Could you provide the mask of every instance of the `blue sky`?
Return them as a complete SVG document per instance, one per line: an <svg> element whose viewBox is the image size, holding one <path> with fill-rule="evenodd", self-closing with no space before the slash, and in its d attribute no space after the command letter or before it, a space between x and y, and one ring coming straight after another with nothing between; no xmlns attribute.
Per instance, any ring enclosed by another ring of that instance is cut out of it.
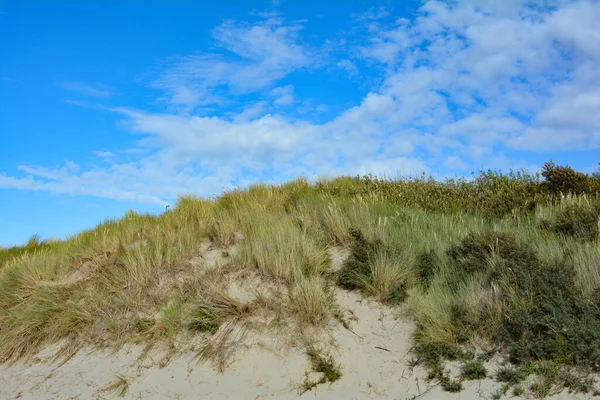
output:
<svg viewBox="0 0 600 400"><path fill-rule="evenodd" d="M225 2L159 1L93 2L2 1L0 8L0 245L20 243L36 232L45 238L68 236L108 218L120 217L129 209L159 213L180 194L193 192L207 197L257 180L279 182L293 178L367 173L412 175L425 172L438 177L467 175L482 168L536 170L548 159L592 172L600 159L600 9L598 1L491 1L331 1L229 1Z"/></svg>

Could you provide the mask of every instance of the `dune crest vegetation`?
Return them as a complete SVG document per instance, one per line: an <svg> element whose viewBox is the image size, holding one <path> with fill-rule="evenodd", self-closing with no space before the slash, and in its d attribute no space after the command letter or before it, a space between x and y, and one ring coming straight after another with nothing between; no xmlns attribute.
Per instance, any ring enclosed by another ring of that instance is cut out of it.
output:
<svg viewBox="0 0 600 400"><path fill-rule="evenodd" d="M592 390L591 374L600 372L600 249L599 245L600 177L548 162L541 173L483 171L470 179L380 179L372 176L325 179L312 183L299 179L280 185L258 184L227 192L212 201L188 195L179 197L174 207L159 216L129 212L120 220L110 220L65 240L44 241L35 236L25 245L0 250L0 362L11 362L32 356L46 346L61 341L65 358L85 346L118 348L129 343L168 346L175 351L193 348L202 356L225 368L235 328L299 332L316 371L325 374L319 383L334 381L341 373L330 355L319 355L309 340L332 321L348 324L336 301L335 290L352 290L388 305L404 304L417 325L413 341L415 364L422 364L447 391L460 391L462 379L480 379L490 375L484 364L496 356L507 364L494 378L506 384L504 393L529 391L542 397L563 388L584 392ZM331 249L345 247L349 254L340 269L332 269ZM450 377L444 365L449 359L463 362L461 380ZM307 391L318 383L307 380Z"/></svg>

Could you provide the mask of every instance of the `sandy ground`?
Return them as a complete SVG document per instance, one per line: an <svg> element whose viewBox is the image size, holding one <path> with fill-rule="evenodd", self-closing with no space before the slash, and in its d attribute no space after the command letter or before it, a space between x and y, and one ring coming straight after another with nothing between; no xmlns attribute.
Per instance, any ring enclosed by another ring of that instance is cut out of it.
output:
<svg viewBox="0 0 600 400"><path fill-rule="evenodd" d="M116 398L120 390L108 388L121 377L129 384L124 399L291 399L300 398L337 399L409 399L417 396L422 399L472 399L489 398L498 385L490 379L465 384L465 390L457 394L444 393L439 387L431 387L425 380L425 371L408 367L411 334L414 328L412 324L396 317L392 309L363 299L355 293L338 292L338 301L355 315L350 331L338 324L332 327L331 335L336 345L331 352L342 368L343 378L332 384L319 385L315 390L301 394L300 386L310 365L302 349L280 350L276 342L265 337L246 338L245 349L235 354L233 362L223 373L216 372L210 362L199 362L194 354L184 355L165 363L158 351L140 360L141 347L129 347L116 354L82 351L62 365L50 362L58 347L46 349L29 362L0 368L0 399L103 399ZM575 397L565 393L554 398L568 399Z"/></svg>
<svg viewBox="0 0 600 400"><path fill-rule="evenodd" d="M337 301L350 317L350 331L336 321L331 321L331 325L320 346L325 347L341 366L343 377L333 384L323 384L309 392L302 393L300 387L311 366L302 346L289 348L267 334L245 336L226 369L221 373L215 370L210 362L199 361L195 353L183 354L174 359L164 360L164 354L157 350L140 359L142 348L134 346L126 348L115 354L103 351L81 351L66 362L52 362L59 345L48 348L26 363L19 363L9 366L0 366L0 399L104 399L117 398L121 389L126 387L123 397L129 399L287 399L306 398L329 399L489 399L499 385L490 379L474 382L465 382L465 390L457 394L444 393L440 387L427 383L425 371L417 367L413 369L409 366L411 341L414 325L405 318L398 318L398 310L364 299L359 294L338 290ZM334 265L340 263L346 254L333 251ZM555 399L577 398L565 392Z"/></svg>

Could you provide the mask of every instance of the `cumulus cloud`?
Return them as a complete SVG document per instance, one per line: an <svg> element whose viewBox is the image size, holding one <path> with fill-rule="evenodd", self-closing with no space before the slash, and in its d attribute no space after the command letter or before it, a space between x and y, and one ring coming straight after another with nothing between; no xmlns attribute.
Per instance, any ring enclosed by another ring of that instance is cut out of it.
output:
<svg viewBox="0 0 600 400"><path fill-rule="evenodd" d="M538 168L506 155L512 150L544 152L564 150L587 150L600 148L600 38L596 24L600 17L600 3L591 1L549 1L532 6L530 2L481 0L462 2L426 1L412 21L393 16L381 9L360 19L365 25L365 38L355 40L352 59L326 61L354 74L380 74L378 84L358 102L321 123L310 115L336 106L322 104L301 119L288 111L299 99L292 86L277 84L288 74L326 62L302 42L300 24L288 24L274 15L255 24L227 21L213 30L211 36L224 53L199 53L172 59L152 86L161 90L169 105L162 114L118 106L111 110L121 116L130 131L141 136L135 161L88 169L71 164L55 168L21 166L24 177L0 176L0 186L61 193L86 194L160 204L173 200L178 193L193 192L207 195L257 179L280 181L302 175L310 178L321 175L379 173L385 175L460 172L482 168ZM246 98L250 92L256 95L235 111L193 112L199 106L217 107Z"/></svg>

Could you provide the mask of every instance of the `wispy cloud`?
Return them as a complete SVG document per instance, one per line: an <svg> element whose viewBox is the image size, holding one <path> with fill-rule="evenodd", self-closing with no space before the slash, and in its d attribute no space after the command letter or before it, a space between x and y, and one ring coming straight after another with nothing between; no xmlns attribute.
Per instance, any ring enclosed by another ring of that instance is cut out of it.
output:
<svg viewBox="0 0 600 400"><path fill-rule="evenodd" d="M110 162L115 161L113 160L117 157L116 156L114 153L107 151L94 151L94 153L97 157L102 159L103 161Z"/></svg>
<svg viewBox="0 0 600 400"><path fill-rule="evenodd" d="M381 9L365 18L364 40L355 40L353 58L339 66L365 74L380 74L379 84L360 101L324 122L315 122L315 118L297 118L287 105L305 103L292 87L278 81L292 72L312 67L313 50L302 44L300 26L273 17L254 24L226 21L212 32L216 45L226 52L217 54L194 54L171 60L153 85L162 91L169 106L161 114L124 107L111 109L123 118L129 130L142 138L130 163L112 161L110 165L89 169L68 165L52 168L22 166L23 177L0 175L0 186L60 193L84 194L160 204L173 200L178 193L193 192L207 195L257 179L279 181L302 175L309 177L370 172L417 174L423 171L439 174L485 168L535 167L522 160L511 158L509 151L534 152L600 149L600 40L595 23L600 19L600 3L591 1L555 2L533 6L528 2L482 0L475 2L446 3L431 1L424 3L414 21L399 19ZM198 106L240 101L244 104L237 111L193 112ZM327 110L327 105L321 104L319 110Z"/></svg>
<svg viewBox="0 0 600 400"><path fill-rule="evenodd" d="M59 86L66 90L86 96L102 98L107 98L113 95L114 93L112 89L104 85L98 85L100 84L93 85L87 84L83 82L77 81L63 81L58 83Z"/></svg>
<svg viewBox="0 0 600 400"><path fill-rule="evenodd" d="M282 19L273 17L253 24L243 23L229 20L214 29L212 35L216 46L223 51L216 53L200 53L172 59L158 78L152 83L153 87L164 90L167 94L167 100L174 106L190 110L197 106L220 104L230 100L230 95L242 95L263 90L293 71L315 65L319 63L319 57L315 51L300 43L299 36L302 26L298 24L286 24Z"/></svg>

